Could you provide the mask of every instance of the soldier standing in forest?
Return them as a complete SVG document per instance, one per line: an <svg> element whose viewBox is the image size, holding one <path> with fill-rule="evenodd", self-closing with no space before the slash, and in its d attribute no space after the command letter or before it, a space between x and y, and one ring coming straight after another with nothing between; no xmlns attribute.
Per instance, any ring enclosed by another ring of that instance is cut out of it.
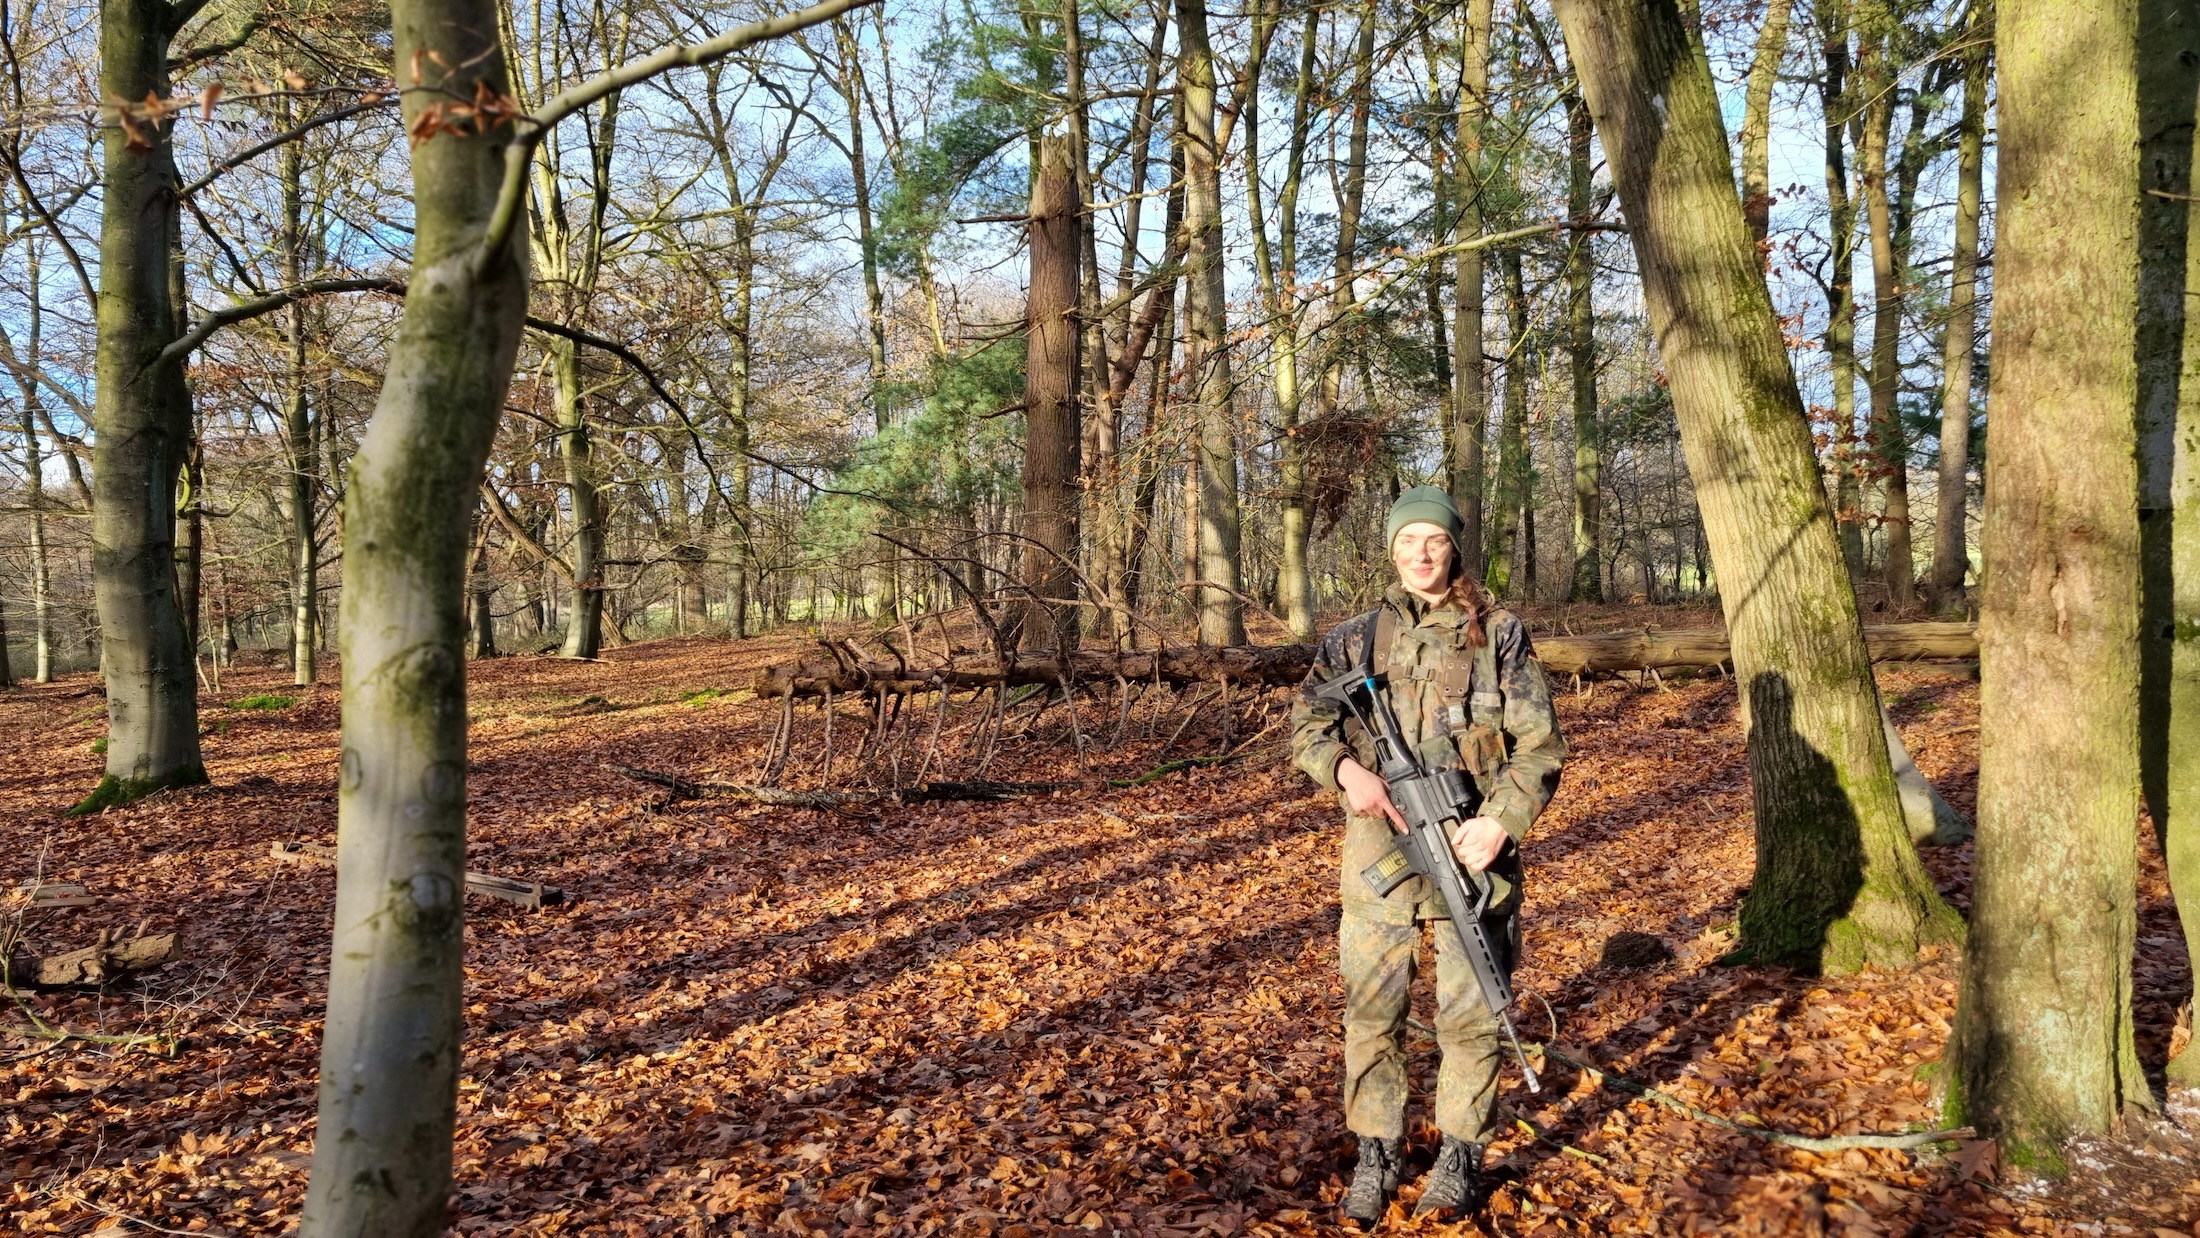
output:
<svg viewBox="0 0 2200 1238"><path fill-rule="evenodd" d="M1463 523L1448 493L1424 485L1405 492L1390 509L1386 539L1399 580L1374 610L1340 624L1321 642L1307 686L1324 683L1356 666L1370 624L1375 624L1374 658L1407 743L1430 768L1466 769L1483 798L1477 814L1457 827L1451 844L1462 865L1489 875L1495 888L1483 924L1508 970L1518 961L1522 871L1518 847L1557 787L1565 752L1545 675L1521 620L1496 606L1474 578L1457 545ZM1387 855L1404 823L1376 766L1372 738L1333 703L1313 699L1309 691L1294 709L1293 751L1298 767L1341 797L1347 813L1342 865L1340 963L1346 989L1343 1098L1348 1126L1358 1138L1359 1161L1344 1203L1345 1217L1368 1227L1379 1220L1401 1180L1407 1099L1407 1058L1403 1041L1422 923L1450 915L1428 882L1418 875L1378 897L1361 876ZM1415 1213L1473 1210L1481 1201L1480 1160L1494 1126L1501 1037L1497 1015L1484 1004L1470 968L1449 932L1436 933L1437 1038L1442 1053L1434 1111L1443 1140Z"/></svg>

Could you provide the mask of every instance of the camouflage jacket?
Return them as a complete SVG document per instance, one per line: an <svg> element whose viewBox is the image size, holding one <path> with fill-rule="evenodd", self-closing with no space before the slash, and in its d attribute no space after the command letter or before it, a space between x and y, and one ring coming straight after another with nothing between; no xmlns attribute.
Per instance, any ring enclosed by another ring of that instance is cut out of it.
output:
<svg viewBox="0 0 2200 1238"><path fill-rule="evenodd" d="M1513 840L1491 867L1499 914L1518 907L1522 874L1518 846L1557 788L1565 753L1548 682L1523 623L1507 610L1493 610L1486 621L1488 651L1478 654L1467 633L1467 615L1449 604L1431 609L1401 587L1392 587L1379 608L1340 624L1322 640L1306 684L1322 683L1356 666L1368 629L1386 607L1396 615L1387 660L1389 698L1407 742L1428 766L1467 769L1484 799L1479 812L1500 822ZM1341 880L1341 898L1348 913L1396 923L1448 915L1426 881L1416 876L1382 898L1366 886L1361 875L1393 846L1388 821L1348 812ZM1377 766L1371 737L1338 706L1302 695L1293 710L1293 756L1298 767L1328 790L1339 791L1336 769L1348 753L1372 770Z"/></svg>

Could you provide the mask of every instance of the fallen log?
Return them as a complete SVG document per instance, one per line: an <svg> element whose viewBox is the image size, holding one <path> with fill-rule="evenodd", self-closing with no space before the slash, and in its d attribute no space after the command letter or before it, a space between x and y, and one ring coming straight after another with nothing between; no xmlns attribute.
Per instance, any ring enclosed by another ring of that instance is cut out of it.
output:
<svg viewBox="0 0 2200 1238"><path fill-rule="evenodd" d="M1019 654L1006 661L990 656L972 656L926 666L899 660L858 660L834 650L834 656L781 663L760 670L751 684L758 698L823 696L828 693L910 693L930 690L1116 681L1165 682L1177 687L1221 681L1259 687L1296 686L1312 665L1312 645L1225 648L1172 647L1154 651L1075 650L1066 660L1051 654ZM1647 630L1580 636L1540 636L1535 649L1548 670L1563 674L1589 674L1685 667L1719 667L1732 661L1726 633L1715 629ZM1873 661L1973 658L1978 652L1976 625L1959 621L1866 626L1866 642Z"/></svg>
<svg viewBox="0 0 2200 1238"><path fill-rule="evenodd" d="M566 898L562 890L539 883L469 870L464 873L466 891L537 909L563 903ZM286 842L278 840L271 844L270 856L278 860L335 868L337 863L335 847L305 842Z"/></svg>
<svg viewBox="0 0 2200 1238"><path fill-rule="evenodd" d="M175 947L176 933L146 934L141 930L129 939L113 939L106 930L92 946L43 957L17 955L8 961L9 980L36 988L55 988L106 984L130 972L146 970L167 961Z"/></svg>
<svg viewBox="0 0 2200 1238"><path fill-rule="evenodd" d="M896 790L862 791L797 791L768 786L694 781L679 775L611 763L605 767L625 777L667 789L673 800L718 798L776 806L836 810L873 805L960 801L996 801L1061 792L1138 787L1184 770L1239 761L1248 753L1242 751L1224 755L1173 760L1132 778L1042 782L1005 782L985 780L931 781Z"/></svg>
<svg viewBox="0 0 2200 1238"><path fill-rule="evenodd" d="M37 909L68 908L94 905L98 901L81 883L65 882L41 883L28 880L19 887L18 895L27 901L29 907Z"/></svg>

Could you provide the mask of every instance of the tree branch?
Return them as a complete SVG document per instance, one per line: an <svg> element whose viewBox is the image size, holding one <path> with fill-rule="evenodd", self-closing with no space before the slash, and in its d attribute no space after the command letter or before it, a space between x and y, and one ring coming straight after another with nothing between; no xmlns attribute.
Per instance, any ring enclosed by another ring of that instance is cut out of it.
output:
<svg viewBox="0 0 2200 1238"><path fill-rule="evenodd" d="M878 0L825 0L809 8L742 26L716 38L695 45L675 45L592 78L555 96L523 121L513 141L506 148L503 182L476 262L477 272L486 269L505 248L525 202L527 174L535 148L559 122L605 97L674 68L699 66L721 59L743 48L819 24Z"/></svg>
<svg viewBox="0 0 2200 1238"><path fill-rule="evenodd" d="M166 346L155 360L156 365L180 363L221 328L264 315L309 297L333 293L371 291L403 296L407 290L404 282L385 278L341 278L310 280L291 288L281 289L259 298L236 304L208 315L189 331Z"/></svg>
<svg viewBox="0 0 2200 1238"><path fill-rule="evenodd" d="M226 158L212 166L207 173L178 191L179 198L188 198L221 176L258 156L297 139L313 129L369 111L395 106L399 98L393 94L380 99L359 102L316 116L287 131L275 135Z"/></svg>

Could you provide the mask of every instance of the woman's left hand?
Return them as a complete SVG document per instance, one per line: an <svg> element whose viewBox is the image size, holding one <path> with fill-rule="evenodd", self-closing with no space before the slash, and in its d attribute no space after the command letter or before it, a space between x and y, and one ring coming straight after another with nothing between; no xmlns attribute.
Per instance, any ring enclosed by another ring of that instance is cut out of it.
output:
<svg viewBox="0 0 2200 1238"><path fill-rule="evenodd" d="M1452 834L1451 845L1455 855L1461 863L1476 872L1484 871L1492 864L1501 852L1509 837L1501 823L1492 817L1481 816L1462 822Z"/></svg>

